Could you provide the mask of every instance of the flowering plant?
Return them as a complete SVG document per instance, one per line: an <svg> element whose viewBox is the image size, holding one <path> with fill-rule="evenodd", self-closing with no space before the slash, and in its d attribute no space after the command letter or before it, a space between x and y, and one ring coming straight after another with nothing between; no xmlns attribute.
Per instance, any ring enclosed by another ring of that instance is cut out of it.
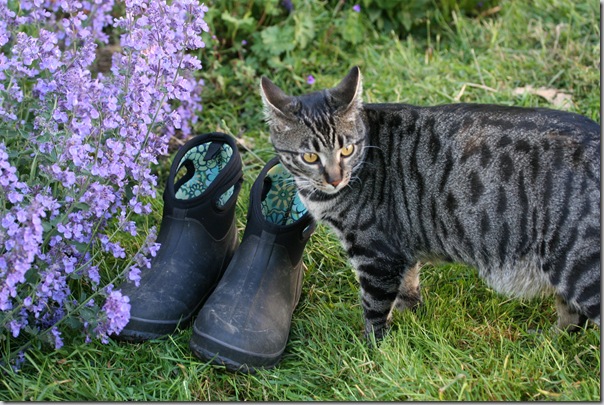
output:
<svg viewBox="0 0 604 405"><path fill-rule="evenodd" d="M110 334L119 332L129 321L129 302L114 285L126 277L136 282L158 248L155 240L155 226L148 229L144 242L135 218L151 213L150 199L155 197L156 177L150 170L159 155L166 154L169 139L178 131L183 136L188 136L201 108L200 90L203 83L191 73L202 68L199 59L186 51L205 47L200 34L209 29L203 18L208 9L196 0L129 0L116 5L113 0L0 0L0 343L23 337L29 343L39 337L60 349L66 327L82 331L86 341L97 338L106 343ZM99 72L97 56L118 34L119 40L111 59L110 72ZM135 236L141 245L130 256L125 253L136 243ZM121 16L112 17L116 9Z"/></svg>

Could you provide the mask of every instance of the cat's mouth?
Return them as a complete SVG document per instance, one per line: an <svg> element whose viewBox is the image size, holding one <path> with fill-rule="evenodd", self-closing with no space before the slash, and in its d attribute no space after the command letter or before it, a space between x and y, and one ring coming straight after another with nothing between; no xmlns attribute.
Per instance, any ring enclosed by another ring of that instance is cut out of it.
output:
<svg viewBox="0 0 604 405"><path fill-rule="evenodd" d="M296 182L299 189L304 190L311 193L317 191L329 195L337 194L339 192L343 189L349 186L350 176L347 176L338 183L334 185L324 181L321 182L316 180L312 180L308 178L296 178Z"/></svg>
<svg viewBox="0 0 604 405"><path fill-rule="evenodd" d="M337 193L347 186L349 182L349 178L344 178L337 184L332 184L325 182L321 184L316 185L316 188L323 192L327 194L335 194Z"/></svg>

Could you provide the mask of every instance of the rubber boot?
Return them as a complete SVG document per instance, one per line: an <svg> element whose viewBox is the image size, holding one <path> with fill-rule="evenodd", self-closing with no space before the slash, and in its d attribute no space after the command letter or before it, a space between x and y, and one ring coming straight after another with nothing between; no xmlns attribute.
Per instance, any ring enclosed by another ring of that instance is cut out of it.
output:
<svg viewBox="0 0 604 405"><path fill-rule="evenodd" d="M129 280L120 287L123 294L129 296L131 308L129 322L116 338L135 342L158 338L171 333L191 320L220 280L238 245L237 230L235 220L235 205L243 178L241 158L233 138L223 133L211 133L198 136L185 143L177 153L172 164L163 197L164 204L162 220L157 240L161 244L157 254L152 260L150 269L142 271L139 287Z"/></svg>
<svg viewBox="0 0 604 405"><path fill-rule="evenodd" d="M275 158L266 165L252 187L245 231L241 243L217 288L200 311L194 324L190 348L197 357L222 365L232 371L253 372L259 368L270 368L278 363L287 344L291 323L292 314L299 301L304 272L302 260L303 250L315 227L314 221L300 200L292 177Z"/></svg>

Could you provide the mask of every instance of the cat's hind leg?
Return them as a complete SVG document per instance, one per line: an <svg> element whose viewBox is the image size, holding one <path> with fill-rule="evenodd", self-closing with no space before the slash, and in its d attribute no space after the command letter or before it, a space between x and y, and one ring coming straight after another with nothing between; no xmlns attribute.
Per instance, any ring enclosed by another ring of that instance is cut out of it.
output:
<svg viewBox="0 0 604 405"><path fill-rule="evenodd" d="M420 271L423 266L422 262L417 262L414 266L405 271L400 285L399 290L388 319L391 320L392 316L392 311L397 310L402 312L407 309L414 310L421 306L423 301L420 289L420 281L419 277Z"/></svg>
<svg viewBox="0 0 604 405"><path fill-rule="evenodd" d="M584 325L588 318L587 316L581 313L578 309L571 305L563 298L557 294L556 297L556 306L558 317L556 328L558 330L564 330L572 332L577 330Z"/></svg>
<svg viewBox="0 0 604 405"><path fill-rule="evenodd" d="M570 268L567 272L552 272L554 276L559 273L563 275L553 278L557 282L555 286L556 292L556 306L558 314L557 328L572 331L584 326L587 318L600 327L601 303L601 278L600 255L600 243L591 244L592 249L582 249L587 252L582 255L574 255L566 261L571 263Z"/></svg>

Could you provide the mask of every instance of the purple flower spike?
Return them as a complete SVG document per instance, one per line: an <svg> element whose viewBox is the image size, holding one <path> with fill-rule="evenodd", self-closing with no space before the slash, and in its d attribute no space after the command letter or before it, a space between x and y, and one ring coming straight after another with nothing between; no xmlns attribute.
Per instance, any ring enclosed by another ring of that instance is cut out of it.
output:
<svg viewBox="0 0 604 405"><path fill-rule="evenodd" d="M109 293L109 295L102 309L105 315L105 319L101 321L97 327L96 332L103 343L108 343L108 337L112 334L118 334L127 325L130 318L130 308L129 299L127 296L123 296L120 291L114 290Z"/></svg>
<svg viewBox="0 0 604 405"><path fill-rule="evenodd" d="M201 34L210 30L204 18L209 9L197 0L135 0L123 2L123 15L113 17L114 0L43 1L22 1L18 12L12 11L7 2L0 0L0 94L0 127L12 130L0 132L0 310L1 328L7 331L10 339L41 335L57 349L63 345L65 323L58 322L65 317L81 320L86 341L97 338L106 343L110 334L119 332L129 321L129 299L107 285L111 279L138 281L158 249L155 229L148 230L139 225L138 216L151 214L150 198L156 198L157 178L151 169L167 151L171 137L189 137L202 109L201 94L203 82L196 73L203 65L194 50L206 47ZM74 314L80 296L85 296L90 305ZM110 46L107 31L115 34L120 43ZM68 286L79 283L77 295ZM148 232L145 242L135 240Z"/></svg>

